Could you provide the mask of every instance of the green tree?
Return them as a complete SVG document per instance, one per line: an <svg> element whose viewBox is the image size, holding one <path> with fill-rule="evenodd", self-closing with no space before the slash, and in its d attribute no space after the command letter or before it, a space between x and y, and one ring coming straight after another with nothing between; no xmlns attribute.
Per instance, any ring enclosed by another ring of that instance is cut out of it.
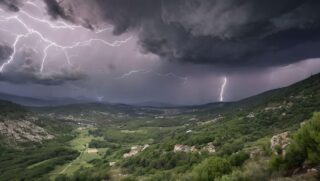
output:
<svg viewBox="0 0 320 181"><path fill-rule="evenodd" d="M274 156L270 163L272 168L277 169L290 169L302 166L302 164L306 162L309 164L320 164L320 113L315 113L313 117L298 130L294 136L290 144L286 150L286 154L284 158L280 156Z"/></svg>
<svg viewBox="0 0 320 181"><path fill-rule="evenodd" d="M231 172L231 165L228 160L218 157L212 157L205 160L195 168L193 172L194 176L194 180L201 181L212 181L222 176Z"/></svg>

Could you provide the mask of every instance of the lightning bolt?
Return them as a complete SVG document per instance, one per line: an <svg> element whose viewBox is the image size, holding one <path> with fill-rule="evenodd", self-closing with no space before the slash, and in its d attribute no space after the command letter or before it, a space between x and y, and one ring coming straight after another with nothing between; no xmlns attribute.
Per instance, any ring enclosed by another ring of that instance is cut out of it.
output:
<svg viewBox="0 0 320 181"><path fill-rule="evenodd" d="M113 47L118 47L126 43L132 39L132 36L124 40L117 40L113 42L109 42L102 39L94 38L84 41L79 41L74 43L70 45L62 45L56 42L45 37L41 32L34 29L30 27L17 15L15 16L10 16L8 17L0 16L0 22L6 22L14 20L20 24L26 29L26 33L22 34L18 34L10 33L16 36L13 45L13 52L6 62L0 66L0 73L3 72L4 68L8 65L14 60L17 50L17 46L20 40L27 37L31 35L37 35L41 40L47 44L43 50L43 57L41 61L40 72L43 72L45 63L48 56L48 50L53 47L60 49L63 53L65 57L68 64L71 65L71 59L70 61L71 56L69 56L68 50L73 49L79 47L88 46L92 46L93 43L99 43L106 46ZM24 15L30 19L39 23L44 23L49 27L53 29L66 29L73 30L76 28L84 28L79 26L70 25L64 22L58 22L56 25L47 20L38 18L31 15L25 11L21 10L21 14ZM109 27L107 28L101 29L94 32L95 33L101 33L110 29ZM35 3L29 2L28 4L39 8ZM1 12L5 10L0 9Z"/></svg>
<svg viewBox="0 0 320 181"><path fill-rule="evenodd" d="M175 74L170 72L171 73L165 73L165 74L157 72L150 70L132 70L120 76L115 78L116 79L122 79L132 76L134 74L151 74L155 75L159 77L164 77L168 78L172 77L182 81L184 85L185 84L188 82L188 77L185 77L179 76Z"/></svg>
<svg viewBox="0 0 320 181"><path fill-rule="evenodd" d="M226 85L228 81L227 77L225 76L223 79L223 83L220 90L220 97L219 101L222 102L224 101L224 94Z"/></svg>

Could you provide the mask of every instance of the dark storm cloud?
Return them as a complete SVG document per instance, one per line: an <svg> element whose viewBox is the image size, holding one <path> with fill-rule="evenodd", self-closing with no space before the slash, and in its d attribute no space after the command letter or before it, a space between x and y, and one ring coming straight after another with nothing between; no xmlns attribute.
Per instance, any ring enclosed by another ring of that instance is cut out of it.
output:
<svg viewBox="0 0 320 181"><path fill-rule="evenodd" d="M6 8L10 11L18 12L19 11L19 7L18 6L20 5L20 1L18 0L0 0L0 5L5 7Z"/></svg>
<svg viewBox="0 0 320 181"><path fill-rule="evenodd" d="M2 65L10 56L13 52L13 50L10 46L0 43L0 65Z"/></svg>
<svg viewBox="0 0 320 181"><path fill-rule="evenodd" d="M71 15L70 16L71 11L69 11L69 14L60 4L64 1L57 2L59 1L53 0L44 0L44 1L47 6L47 11L49 15L55 19L61 18L64 19L71 21L73 21L73 19Z"/></svg>
<svg viewBox="0 0 320 181"><path fill-rule="evenodd" d="M0 81L11 82L11 83L20 84L32 83L36 84L47 85L60 85L66 82L72 81L76 81L84 79L87 76L81 72L82 71L76 70L63 68L59 71L52 72L48 72L40 73L39 70L34 67L26 64L16 70L4 73L0 73Z"/></svg>
<svg viewBox="0 0 320 181"><path fill-rule="evenodd" d="M284 65L308 58L319 57L320 53L317 48L320 44L320 2L316 0L204 0L164 0L160 1L142 0L95 0L89 1L65 0L63 7L76 14L87 14L83 18L90 23L98 17L88 17L88 12L99 11L103 20L114 25L114 34L118 35L130 31L137 31L139 35L139 43L144 52L158 55L163 59L171 61L188 62L199 64L211 64L229 67L248 66L267 66ZM59 16L64 17L64 12L61 6L54 0L45 0L49 9L55 9L55 13L49 12L54 17ZM92 9L92 3L96 5L96 9ZM303 53L291 53L297 51ZM87 9L83 4L87 4Z"/></svg>
<svg viewBox="0 0 320 181"><path fill-rule="evenodd" d="M36 51L31 48L25 48L22 50L22 54L18 61L14 61L5 68L4 71L0 73L0 81L11 82L11 83L20 84L32 83L44 85L59 85L69 81L77 81L86 78L86 75L80 70L76 67L64 67L57 71L40 72L40 67L38 63L33 60L33 56Z"/></svg>
<svg viewBox="0 0 320 181"><path fill-rule="evenodd" d="M44 1L47 5L47 10L49 14L50 15L55 19L59 18L57 17L67 18L67 17L63 8L61 7L60 7L59 3L55 0L44 0Z"/></svg>

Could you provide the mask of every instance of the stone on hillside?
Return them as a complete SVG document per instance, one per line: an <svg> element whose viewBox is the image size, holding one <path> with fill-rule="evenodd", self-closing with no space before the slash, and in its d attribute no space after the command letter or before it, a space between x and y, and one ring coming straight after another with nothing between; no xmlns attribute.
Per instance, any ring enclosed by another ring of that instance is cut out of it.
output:
<svg viewBox="0 0 320 181"><path fill-rule="evenodd" d="M140 145L133 146L131 147L131 151L127 153L126 152L123 156L123 158L128 158L136 155L142 151L143 151L149 147L149 145L147 144L143 145L144 146Z"/></svg>
<svg viewBox="0 0 320 181"><path fill-rule="evenodd" d="M216 149L212 142L209 143L205 146L200 149L202 150L198 150L195 146L191 146L179 144L177 144L174 146L174 150L172 150L176 153L179 152L192 153L196 153L207 152L211 154L216 152Z"/></svg>
<svg viewBox="0 0 320 181"><path fill-rule="evenodd" d="M176 144L174 147L174 152L178 152L193 153L198 152L198 151L195 146L191 146L179 144Z"/></svg>
<svg viewBox="0 0 320 181"><path fill-rule="evenodd" d="M289 132L285 132L280 134L279 134L272 137L270 143L271 141L271 147L272 151L276 154L278 154L277 147L281 148L282 152L282 155L285 155L285 149L290 143Z"/></svg>
<svg viewBox="0 0 320 181"><path fill-rule="evenodd" d="M38 126L31 121L23 120L6 120L0 122L0 135L2 135L7 138L18 142L26 142L30 141L35 142L40 142L44 140L54 139L54 136L49 134L46 130L41 127Z"/></svg>
<svg viewBox="0 0 320 181"><path fill-rule="evenodd" d="M202 147L201 151L206 151L211 154L215 153L216 151L216 149L212 142L209 142L207 145L207 146Z"/></svg>
<svg viewBox="0 0 320 181"><path fill-rule="evenodd" d="M253 112L252 112L246 116L248 117L246 118L255 118L255 116Z"/></svg>

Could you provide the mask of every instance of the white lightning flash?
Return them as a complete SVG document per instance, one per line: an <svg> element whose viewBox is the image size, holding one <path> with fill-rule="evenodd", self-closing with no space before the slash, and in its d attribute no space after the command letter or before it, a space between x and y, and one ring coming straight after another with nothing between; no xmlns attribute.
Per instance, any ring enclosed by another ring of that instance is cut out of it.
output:
<svg viewBox="0 0 320 181"><path fill-rule="evenodd" d="M226 78L228 77L224 77L223 79L223 83L220 90L220 97L219 101L222 102L224 101L224 96L225 88L227 84L228 79Z"/></svg>
<svg viewBox="0 0 320 181"><path fill-rule="evenodd" d="M59 48L64 54L68 64L71 65L70 57L67 50L72 49L83 46L90 46L94 43L100 43L107 46L114 47L118 47L132 39L132 36L124 40L118 40L113 42L109 42L105 40L101 39L94 38L84 41L76 42L70 45L62 45L56 42L45 37L41 32L34 29L30 27L17 15L15 16L7 16L9 17L0 16L0 22L6 22L14 20L22 25L26 29L26 33L22 34L17 34L9 33L15 35L15 39L13 45L13 52L6 62L0 66L0 73L4 71L2 70L13 61L15 57L17 50L17 46L20 40L27 37L31 35L37 35L41 40L48 45L43 49L43 57L41 63L40 72L43 72L44 67L48 54L48 50L52 47ZM45 24L49 27L53 29L66 29L73 30L76 28L82 28L84 27L70 25L64 22L58 22L56 25L47 20L38 18L31 15L25 11L21 10L20 13L25 16L34 21ZM111 28L107 28L95 31L94 33L101 33L110 29ZM36 6L36 4L28 2L32 5Z"/></svg>
<svg viewBox="0 0 320 181"><path fill-rule="evenodd" d="M187 84L188 80L188 77L185 77L179 76L175 74L170 72L171 73L165 73L165 74L157 72L150 70L132 70L120 76L115 78L116 79L122 79L132 76L134 74L151 74L161 77L171 78L169 77L175 78L183 82L183 84Z"/></svg>

